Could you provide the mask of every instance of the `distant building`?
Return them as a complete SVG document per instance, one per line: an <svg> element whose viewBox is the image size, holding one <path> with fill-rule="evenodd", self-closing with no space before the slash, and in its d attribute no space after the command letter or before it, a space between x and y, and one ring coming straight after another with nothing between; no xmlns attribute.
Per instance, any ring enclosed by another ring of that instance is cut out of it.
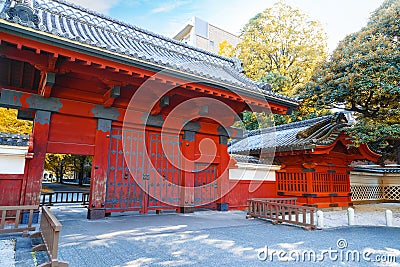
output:
<svg viewBox="0 0 400 267"><path fill-rule="evenodd" d="M197 17L193 17L173 38L174 39L205 50L215 53L218 53L219 49L219 44L225 40L234 46L236 46L241 40L238 36L228 32L209 23Z"/></svg>

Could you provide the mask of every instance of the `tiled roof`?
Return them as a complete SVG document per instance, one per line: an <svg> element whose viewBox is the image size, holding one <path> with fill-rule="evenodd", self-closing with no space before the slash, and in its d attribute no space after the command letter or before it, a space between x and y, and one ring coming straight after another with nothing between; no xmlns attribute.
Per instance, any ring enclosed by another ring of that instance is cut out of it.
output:
<svg viewBox="0 0 400 267"><path fill-rule="evenodd" d="M238 162L245 163L255 163L259 164L264 163L259 158L252 156L248 155L234 154L229 155Z"/></svg>
<svg viewBox="0 0 400 267"><path fill-rule="evenodd" d="M240 140L235 140L229 144L228 152L233 154L237 153L241 153L241 154L254 151L267 150L272 153L275 151L279 152L297 150L302 150L315 148L317 146L329 145L335 141L338 136L348 125L343 113L338 113L338 114L297 122L287 124L263 129L250 131L244 135L244 138Z"/></svg>
<svg viewBox="0 0 400 267"><path fill-rule="evenodd" d="M5 0L4 7L0 14L0 18L31 28L38 30L55 38L77 42L83 45L88 45L94 48L99 48L108 53L119 54L129 58L135 62L144 62L163 69L167 68L179 72L209 80L217 84L226 85L250 91L266 97L267 100L279 101L290 106L296 106L297 102L295 99L280 95L273 92L264 84L259 84L245 76L239 60L234 58L227 58L177 41L125 23L73 4L63 0L29 0L27 5L18 4L12 0Z"/></svg>
<svg viewBox="0 0 400 267"><path fill-rule="evenodd" d="M362 165L354 167L354 171L359 171L373 173L400 173L400 165L390 165L382 167L383 166L375 165Z"/></svg>
<svg viewBox="0 0 400 267"><path fill-rule="evenodd" d="M19 134L4 133L0 133L0 145L11 146L28 146L29 139L29 135Z"/></svg>

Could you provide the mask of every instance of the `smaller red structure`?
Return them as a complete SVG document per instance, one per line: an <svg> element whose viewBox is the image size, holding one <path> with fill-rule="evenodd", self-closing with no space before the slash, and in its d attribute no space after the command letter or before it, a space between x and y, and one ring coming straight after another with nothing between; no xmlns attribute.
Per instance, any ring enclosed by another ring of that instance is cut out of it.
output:
<svg viewBox="0 0 400 267"><path fill-rule="evenodd" d="M0 206L17 206L21 204L20 201L21 197L20 193L26 186L24 171L27 167L25 163L31 155L28 151L29 141L29 135L5 133L0 133Z"/></svg>
<svg viewBox="0 0 400 267"><path fill-rule="evenodd" d="M265 160L274 156L274 162L282 167L276 173L275 186L265 190L262 197L270 197L274 190L275 196L290 197L298 197L297 203L321 208L351 206L350 179L349 174L352 169L351 162L355 160L365 160L376 161L380 156L369 149L367 145L353 146L350 138L344 131L349 125L343 113L333 115L249 132L244 139L232 143L229 149L230 153L251 155Z"/></svg>

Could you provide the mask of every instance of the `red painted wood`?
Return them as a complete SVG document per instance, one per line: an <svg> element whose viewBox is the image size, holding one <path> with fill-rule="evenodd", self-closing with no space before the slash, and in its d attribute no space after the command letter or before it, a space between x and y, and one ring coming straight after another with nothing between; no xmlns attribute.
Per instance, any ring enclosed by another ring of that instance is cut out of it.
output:
<svg viewBox="0 0 400 267"><path fill-rule="evenodd" d="M59 143L69 144L73 145L74 144L82 146L92 146L95 142L95 138L97 122L96 118L87 118L72 116L61 114L53 114L52 117L49 136L49 141L53 142L52 149ZM78 109L80 107L75 107Z"/></svg>
<svg viewBox="0 0 400 267"><path fill-rule="evenodd" d="M348 149L350 142L346 134L341 134L333 144L327 146L317 147L312 151L310 150L307 155L304 150L293 151L293 153L277 153L276 160L282 163L282 169L276 173L277 192L286 196L291 196L298 197L298 203L322 207L347 206L351 204L350 189L350 178L349 174L351 162L357 159L364 159L376 161L379 155L375 154L367 148L363 147Z"/></svg>
<svg viewBox="0 0 400 267"><path fill-rule="evenodd" d="M182 185L184 187L181 193L181 202L180 207L194 207L194 185L195 173L191 170L195 170L195 163L194 161L196 148L196 144L195 140L186 140L188 139L182 141L182 145L181 147L183 159L183 166L182 166L184 170L183 174Z"/></svg>
<svg viewBox="0 0 400 267"><path fill-rule="evenodd" d="M128 210L136 210L144 212L143 207L144 196L143 189L143 174L147 174L147 165L142 164L145 160L144 149L144 133L133 129L126 131L124 136L125 140L125 147L122 143L122 129L119 127L115 127L111 130L110 141L110 149L108 152L107 174L106 189L106 207L107 212ZM129 150L129 154L124 155L125 149Z"/></svg>
<svg viewBox="0 0 400 267"><path fill-rule="evenodd" d="M89 73L96 75L96 67L107 66L103 69L107 69L118 70L113 72L105 71L100 77L115 75L116 71L118 74L118 79L108 79L111 80L121 80L126 79L126 81L132 80L131 75L126 75L126 73L137 73L139 77L152 77L155 73L151 72L128 65L118 63L88 55L79 53L50 45L19 37L5 33L2 33L1 39L11 43L24 45L23 46L41 50L58 56L59 57L62 55L68 58L73 58L75 63L65 62L69 64L76 64L76 59L80 59L82 63L93 67ZM287 107L284 106L277 103L270 103L268 104L264 101L246 96L242 98L235 95L234 93L204 85L196 84L196 85L187 87L187 86L182 87L183 90L190 88L209 95L223 97L229 99L233 99L237 102L244 102L256 108L269 108L273 111L281 114L287 112ZM24 51L16 51L14 58L27 62L29 57L31 65L44 66L48 66L47 59L43 63L44 57L34 58L34 56L43 56L26 50ZM175 84L188 84L188 81L182 80L178 78L165 76L160 77L161 82L171 82ZM69 72L73 67L62 70L65 72ZM7 54L13 55L13 51L7 51ZM18 57L19 53L20 52L26 53Z"/></svg>
<svg viewBox="0 0 400 267"><path fill-rule="evenodd" d="M20 196L19 192L21 192L21 189L24 176L23 174L0 174L0 206L15 206L19 205L20 200Z"/></svg>
<svg viewBox="0 0 400 267"><path fill-rule="evenodd" d="M19 204L38 204L45 153L64 153L94 155L89 209L108 209L106 198L110 195L122 194L119 207L113 209L121 211L138 209L136 205L122 201L134 199L133 193L143 193L141 212L146 212L151 208L171 208L171 205L164 205L162 198L165 191L162 187L152 185L152 181L159 185L166 181L176 181L177 172L162 174L165 165L167 169L173 169L157 151L159 144L152 146L147 143L151 153L157 154L144 163L140 174L129 172L126 179L126 162L118 162L124 168L113 172L108 169L110 150L110 132L97 131L97 120L92 110L96 107L118 107L111 109L120 115L113 120L113 125L122 126L127 106L133 94L144 81L152 79L153 85L146 95L139 101L135 102L135 111L129 122L133 125L143 125L142 117L150 105L154 104L154 94L165 91L171 84L177 87L168 95L172 98L168 107L156 107L150 113L167 118L176 106L194 97L204 96L226 103L236 113L243 111L249 105L261 110L266 107L265 101L247 96L242 97L232 92L202 84L196 84L174 77L161 75L156 79L152 77L155 73L144 69L73 51L50 44L45 44L3 32L0 37L0 53L9 59L0 59L1 66L6 68L1 74L0 88L14 89L22 93L20 101L23 109L30 108L27 99L33 95L38 96L38 88L45 97L57 97L62 105L60 109L52 114L50 125L35 123L33 135L33 158L27 160L25 176L21 181ZM218 178L218 198L221 204L228 201L224 195L225 189L229 183L227 168L229 157L226 151L226 145L219 144L218 124L231 126L235 117L229 112L221 110L217 107L209 106L210 113L219 115L217 121L207 118L199 119L201 126L195 141L181 140L181 151L188 160L182 160L184 170L180 183L186 187L180 194L180 207L193 207L195 196L194 183L211 183L207 172L195 175L196 163L205 163L215 169L215 173ZM142 186L155 190L156 201L142 191L132 191L126 184L133 181L133 175L150 174L150 181L135 179ZM183 110L177 117L180 123L167 130L173 135L177 135L176 130L180 131L184 121L193 119L192 114L198 115L200 105ZM40 76L39 70L56 72L56 84L51 88L39 84ZM107 97L107 90L117 84L121 86L121 95L114 101ZM277 103L270 103L271 109L279 113L285 112L287 108ZM120 184L119 188L110 186L111 175L116 175ZM147 142L151 141L150 132L159 133L160 129L148 127ZM204 190L205 195L212 194L212 186ZM13 185L13 190L18 197L17 185ZM159 166L161 171L154 172ZM168 193L175 194L171 189Z"/></svg>
<svg viewBox="0 0 400 267"><path fill-rule="evenodd" d="M19 205L20 198L20 194L19 193L21 190L22 183L22 179L4 179L0 178L0 205L3 206L15 206Z"/></svg>
<svg viewBox="0 0 400 267"><path fill-rule="evenodd" d="M0 174L0 179L7 180L20 180L24 178L24 174Z"/></svg>
<svg viewBox="0 0 400 267"><path fill-rule="evenodd" d="M152 131L146 132L147 150L149 157L149 169L150 179L145 181L147 191L149 192L148 205L147 204L148 209L175 209L179 207L180 203L180 188L182 176L181 162L179 150L180 142L180 136L173 135Z"/></svg>
<svg viewBox="0 0 400 267"><path fill-rule="evenodd" d="M227 144L219 144L218 146L218 150L220 157L220 163L218 166L218 198L217 203L228 203L227 194L229 194L230 189L229 184L229 171L230 157L227 151Z"/></svg>
<svg viewBox="0 0 400 267"><path fill-rule="evenodd" d="M106 188L107 176L107 171L108 159L110 144L110 137L109 139L110 132L104 132L100 130L96 130L95 143L95 148L93 160L92 164L92 168L90 190L89 209L105 209Z"/></svg>
<svg viewBox="0 0 400 267"><path fill-rule="evenodd" d="M41 184L44 167L45 157L47 149L47 142L49 134L50 127L50 123L42 124L36 120L38 113L37 111L34 124L32 136L33 146L33 151L34 155L33 159L28 160L29 167L27 171L26 184L23 205L39 205L40 192L41 188Z"/></svg>
<svg viewBox="0 0 400 267"><path fill-rule="evenodd" d="M66 154L87 155L94 155L95 148L95 144L90 145L88 144L67 143L63 142L55 142L49 141L47 147L47 153L60 154Z"/></svg>

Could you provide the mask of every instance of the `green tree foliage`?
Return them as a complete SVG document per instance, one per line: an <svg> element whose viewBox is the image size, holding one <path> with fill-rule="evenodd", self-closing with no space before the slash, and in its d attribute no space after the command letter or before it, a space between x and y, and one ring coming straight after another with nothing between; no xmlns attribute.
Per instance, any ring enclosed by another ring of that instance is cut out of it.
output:
<svg viewBox="0 0 400 267"><path fill-rule="evenodd" d="M19 120L17 118L17 110L4 108L0 108L0 132L10 133L29 134L32 132L32 123L31 121Z"/></svg>
<svg viewBox="0 0 400 267"><path fill-rule="evenodd" d="M62 182L63 178L67 176L75 178L79 181L79 185L82 185L84 180L85 176L90 174L91 167L91 163L93 158L92 156L81 155L61 154L47 154L45 160L45 169L52 172L56 175L58 181Z"/></svg>
<svg viewBox="0 0 400 267"><path fill-rule="evenodd" d="M271 83L273 91L290 96L294 96L297 89L303 86L310 79L315 66L326 58L327 44L327 37L320 23L316 21L312 21L305 13L282 2L278 2L274 6L263 11L250 20L244 27L241 35L242 41L237 45L236 50L237 56L242 62L247 76L257 81L262 81ZM231 47L227 46L228 54Z"/></svg>
<svg viewBox="0 0 400 267"><path fill-rule="evenodd" d="M400 0L387 0L372 14L366 27L355 33L348 36L340 42L337 48L328 60L317 68L310 83L306 85L302 94L308 104L326 108L331 107L342 107L347 110L354 111L357 117L356 124L349 131L356 143L363 143L372 142L385 153L385 158L396 158L400 164L399 148L400 142L400 31Z"/></svg>
<svg viewBox="0 0 400 267"><path fill-rule="evenodd" d="M237 56L243 63L243 67L247 76L257 81L270 82L273 91L293 97L297 95L297 90L305 85L310 79L315 67L326 59L327 37L320 23L311 19L301 11L279 1L274 6L263 11L250 20L243 29L241 36L242 40L236 48L224 40L220 45L219 54L230 57ZM302 105L289 116L275 115L271 117L263 113L258 114L249 112L243 113L243 124L248 130L269 126L272 119L277 125L315 117L329 113L326 109L316 109L308 105Z"/></svg>

